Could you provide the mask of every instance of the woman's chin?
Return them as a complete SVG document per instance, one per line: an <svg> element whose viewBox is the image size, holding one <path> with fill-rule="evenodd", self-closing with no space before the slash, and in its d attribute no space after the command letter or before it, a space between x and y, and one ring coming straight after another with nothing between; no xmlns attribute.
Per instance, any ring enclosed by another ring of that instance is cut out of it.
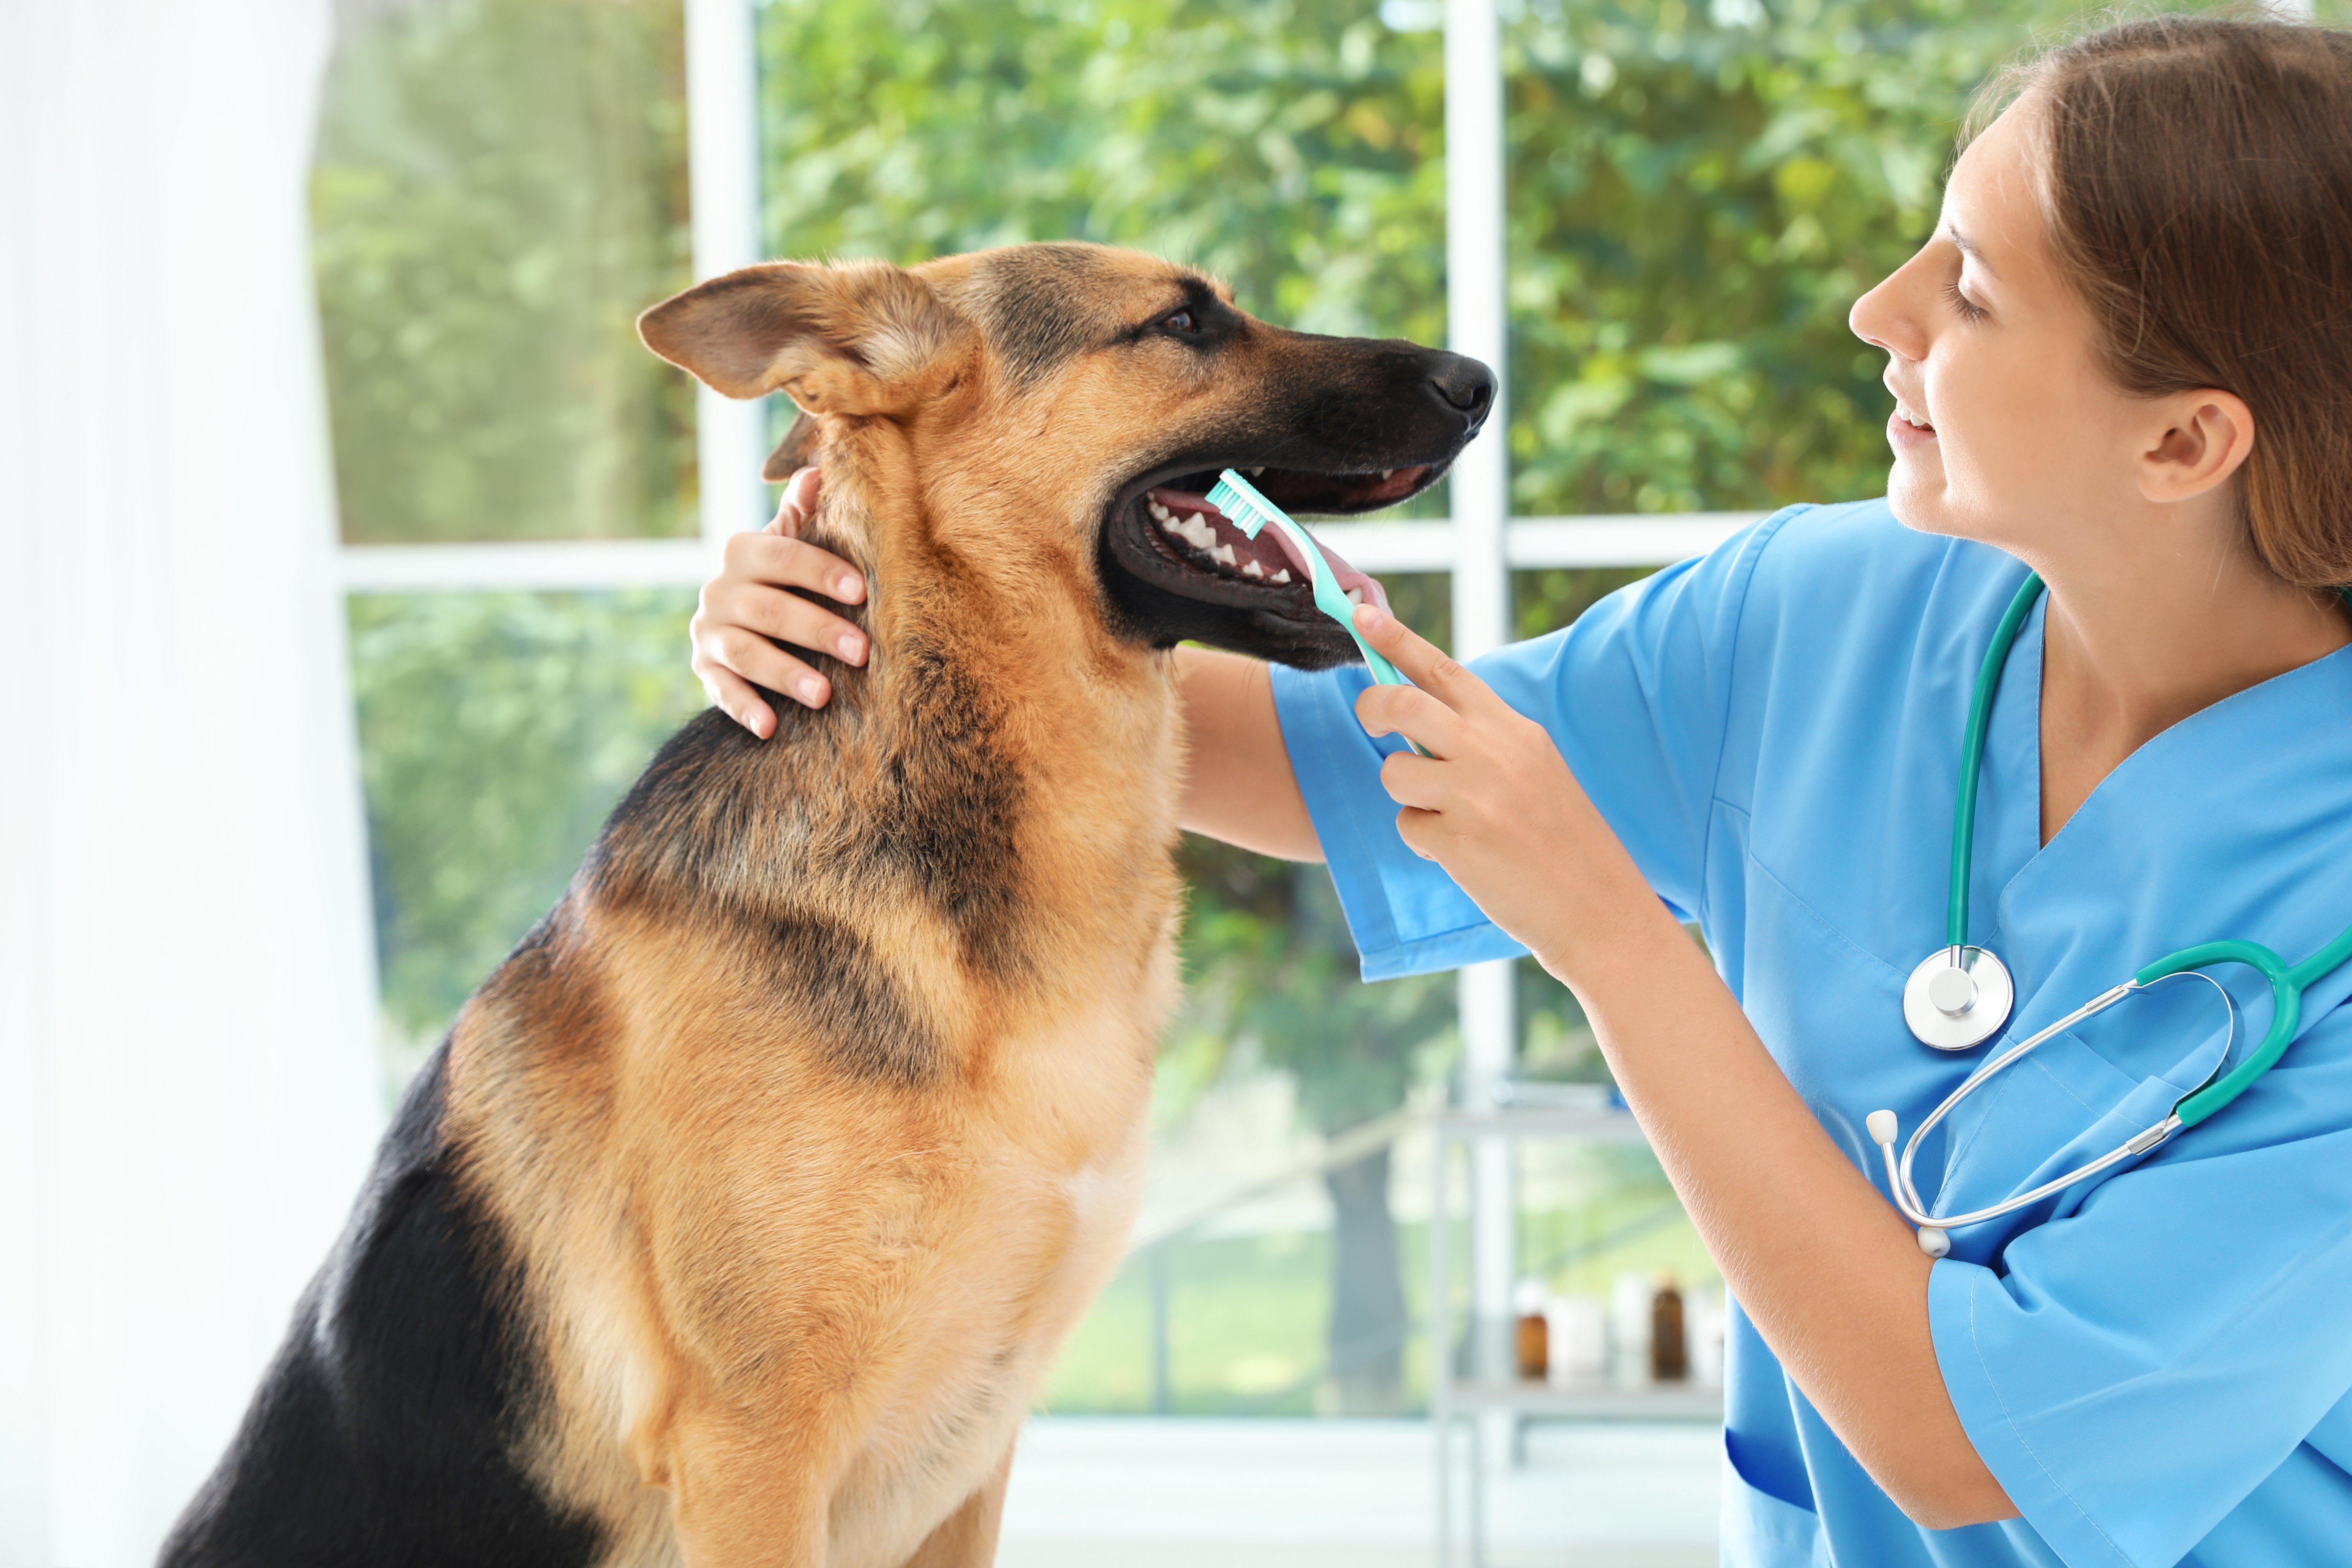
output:
<svg viewBox="0 0 2352 1568"><path fill-rule="evenodd" d="M1940 465L1933 460L1933 446L1896 453L1889 472L1886 497L1890 510L1898 521L1917 532L1948 536L1967 535L1948 504Z"/></svg>

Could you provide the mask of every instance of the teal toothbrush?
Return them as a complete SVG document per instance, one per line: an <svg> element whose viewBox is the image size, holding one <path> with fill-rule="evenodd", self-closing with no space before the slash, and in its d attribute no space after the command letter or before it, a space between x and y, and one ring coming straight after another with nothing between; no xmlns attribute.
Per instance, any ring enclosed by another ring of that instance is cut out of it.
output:
<svg viewBox="0 0 2352 1568"><path fill-rule="evenodd" d="M1410 685L1393 665L1365 640L1353 622L1354 603L1347 598L1318 546L1307 529L1265 498L1237 472L1227 468L1205 498L1247 537L1255 540L1268 522L1280 527L1298 545L1310 574L1314 600L1319 609L1345 628L1357 644L1374 679L1384 685ZM1429 754L1407 736L1406 742L1417 754Z"/></svg>

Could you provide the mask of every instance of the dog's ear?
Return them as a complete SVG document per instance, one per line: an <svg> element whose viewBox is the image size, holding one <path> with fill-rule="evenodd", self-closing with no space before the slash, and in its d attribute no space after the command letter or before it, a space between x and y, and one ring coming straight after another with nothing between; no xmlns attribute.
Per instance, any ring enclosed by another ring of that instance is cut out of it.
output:
<svg viewBox="0 0 2352 1568"><path fill-rule="evenodd" d="M730 397L749 398L781 389L809 415L887 416L912 407L950 374L972 339L971 327L921 279L887 262L863 261L827 266L772 262L747 268L698 285L646 310L636 323L646 346Z"/></svg>
<svg viewBox="0 0 2352 1568"><path fill-rule="evenodd" d="M761 473L763 482L783 483L800 468L807 465L807 457L821 428L814 416L803 412L798 415L780 442L764 462Z"/></svg>

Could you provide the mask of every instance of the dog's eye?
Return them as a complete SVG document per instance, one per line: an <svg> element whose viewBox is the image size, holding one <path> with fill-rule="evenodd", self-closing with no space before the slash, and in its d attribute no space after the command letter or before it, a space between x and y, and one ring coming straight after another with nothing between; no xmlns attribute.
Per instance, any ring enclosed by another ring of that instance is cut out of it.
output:
<svg viewBox="0 0 2352 1568"><path fill-rule="evenodd" d="M1187 334L1196 332L1199 329L1192 312L1188 310L1176 311L1160 323L1169 331Z"/></svg>

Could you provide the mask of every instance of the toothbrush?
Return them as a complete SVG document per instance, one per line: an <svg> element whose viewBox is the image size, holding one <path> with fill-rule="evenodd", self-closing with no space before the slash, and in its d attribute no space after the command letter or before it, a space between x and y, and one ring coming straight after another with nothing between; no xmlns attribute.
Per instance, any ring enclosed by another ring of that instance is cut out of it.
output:
<svg viewBox="0 0 2352 1568"><path fill-rule="evenodd" d="M1328 562L1307 529L1265 498L1240 474L1229 467L1205 498L1247 537L1255 540L1269 522L1279 527L1297 542L1308 568L1314 600L1319 609L1344 627L1357 644L1376 683L1391 685L1410 685L1403 676L1358 632L1351 615L1356 606L1340 589ZM1425 756L1430 754L1409 736L1404 738L1415 753Z"/></svg>

